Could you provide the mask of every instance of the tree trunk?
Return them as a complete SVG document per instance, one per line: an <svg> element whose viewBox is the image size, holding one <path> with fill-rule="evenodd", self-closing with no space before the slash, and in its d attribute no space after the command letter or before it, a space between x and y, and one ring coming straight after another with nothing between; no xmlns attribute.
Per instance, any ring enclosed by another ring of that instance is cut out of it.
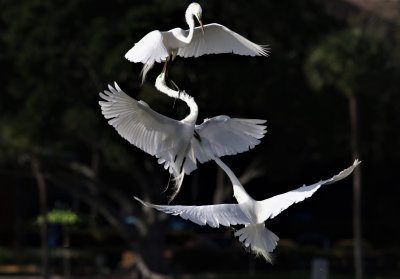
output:
<svg viewBox="0 0 400 279"><path fill-rule="evenodd" d="M166 228L165 220L160 220L158 217L153 224L148 224L148 229L147 234L141 237L138 243L137 248L143 262L147 267L151 274L157 274L161 276L163 274L169 274L171 271L169 265L168 265L164 256L165 244L165 238ZM151 275L147 278L153 278Z"/></svg>
<svg viewBox="0 0 400 279"><path fill-rule="evenodd" d="M63 262L63 268L64 278L68 279L71 278L71 262L70 243L70 238L69 225L63 225L63 247L64 251Z"/></svg>
<svg viewBox="0 0 400 279"><path fill-rule="evenodd" d="M353 179L353 226L354 248L354 257L355 279L363 279L362 243L362 225L361 202L361 168L359 167L354 170ZM351 140L351 147L353 159L359 158L358 133L358 117L357 100L353 93L349 98L349 108L351 135L350 142Z"/></svg>
<svg viewBox="0 0 400 279"><path fill-rule="evenodd" d="M40 231L42 250L42 270L41 270L43 278L46 279L48 278L48 263L49 259L48 242L48 234L47 227L48 229L47 214L47 201L46 188L46 184L43 173L40 168L40 162L36 155L32 155L31 160L31 169L37 183L38 191L40 214L43 218L43 222L40 225Z"/></svg>

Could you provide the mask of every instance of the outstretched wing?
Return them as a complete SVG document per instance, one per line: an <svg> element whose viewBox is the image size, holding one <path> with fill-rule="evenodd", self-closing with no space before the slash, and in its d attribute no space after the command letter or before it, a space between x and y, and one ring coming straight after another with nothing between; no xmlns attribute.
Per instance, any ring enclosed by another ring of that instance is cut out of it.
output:
<svg viewBox="0 0 400 279"><path fill-rule="evenodd" d="M247 151L260 143L260 140L266 132L266 126L262 125L267 121L256 119L246 119L232 118L223 115L204 120L205 121L200 125L196 125L195 130L195 136L192 140L192 151L195 157L199 162L203 163L217 157L228 155L235 155L235 154Z"/></svg>
<svg viewBox="0 0 400 279"><path fill-rule="evenodd" d="M199 225L208 225L216 229L220 225L227 226L241 224L246 225L251 223L250 221L237 204L220 204L216 205L194 206L190 206L174 205L170 206L166 205L157 205L145 202L135 196L134 198L146 206L154 208L165 213L177 216L178 215L184 219L189 220Z"/></svg>
<svg viewBox="0 0 400 279"><path fill-rule="evenodd" d="M161 32L156 30L149 33L145 36L138 42L125 54L125 58L132 62L136 63L140 62L144 64L152 64L155 62L161 62L166 60L169 55L168 51L163 42L163 36Z"/></svg>
<svg viewBox="0 0 400 279"><path fill-rule="evenodd" d="M258 205L260 208L258 215L258 219L260 222L268 219L273 218L293 204L300 202L310 197L323 185L331 184L344 178L351 174L356 167L360 164L360 160L355 160L352 166L344 170L338 174L329 179L321 181L312 185L308 186L303 186L295 190L282 194L278 195L262 201L258 201Z"/></svg>
<svg viewBox="0 0 400 279"><path fill-rule="evenodd" d="M115 88L109 85L109 91L105 90L104 93L99 93L100 97L105 101L99 101L103 115L107 119L109 119L108 123L114 127L120 135L134 145L146 152L159 158L161 157L166 161L170 161L172 154L168 155L169 151L173 149L180 144L178 135L181 133L182 126L180 122L162 115L154 111L143 101L137 101L129 96L120 89L115 82Z"/></svg>
<svg viewBox="0 0 400 279"><path fill-rule="evenodd" d="M191 43L178 49L177 55L184 57L197 57L206 54L232 53L240 55L253 56L268 56L268 48L256 44L224 26L216 23L204 25L204 35L202 32L200 26L195 28ZM187 36L190 30L185 30L183 35Z"/></svg>

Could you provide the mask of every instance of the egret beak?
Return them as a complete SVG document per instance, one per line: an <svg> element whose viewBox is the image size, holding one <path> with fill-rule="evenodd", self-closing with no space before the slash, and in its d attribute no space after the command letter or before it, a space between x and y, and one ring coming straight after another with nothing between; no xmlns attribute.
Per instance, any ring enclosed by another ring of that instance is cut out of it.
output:
<svg viewBox="0 0 400 279"><path fill-rule="evenodd" d="M202 22L197 16L197 19L200 25L203 35L204 35L205 31L204 32L204 27Z"/></svg>

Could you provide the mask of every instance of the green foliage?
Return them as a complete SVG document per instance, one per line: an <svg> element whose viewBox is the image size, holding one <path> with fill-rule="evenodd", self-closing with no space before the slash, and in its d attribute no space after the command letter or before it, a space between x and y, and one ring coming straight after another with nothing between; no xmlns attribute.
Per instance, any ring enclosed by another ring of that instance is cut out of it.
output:
<svg viewBox="0 0 400 279"><path fill-rule="evenodd" d="M305 64L304 70L310 84L315 90L319 91L332 88L348 96L352 94L359 94L363 86L365 80L367 80L370 73L377 61L389 61L385 53L385 48L382 43L358 27L353 27L341 31L330 34L323 38L317 46L311 52Z"/></svg>
<svg viewBox="0 0 400 279"><path fill-rule="evenodd" d="M79 222L79 218L77 214L71 210L67 209L53 209L47 213L47 222L50 224L72 225L76 224ZM36 220L37 223L40 224L44 222L44 220L43 216L38 216Z"/></svg>

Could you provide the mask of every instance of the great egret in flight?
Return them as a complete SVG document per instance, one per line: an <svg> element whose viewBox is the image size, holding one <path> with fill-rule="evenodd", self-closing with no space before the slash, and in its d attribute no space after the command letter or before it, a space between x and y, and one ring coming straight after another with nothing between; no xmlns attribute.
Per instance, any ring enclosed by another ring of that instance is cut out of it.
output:
<svg viewBox="0 0 400 279"><path fill-rule="evenodd" d="M115 84L115 88L109 85L109 89L99 94L104 101L99 101L104 117L109 119L108 123L114 127L120 135L134 145L146 152L158 158L158 162L173 175L175 182L174 190L170 202L178 192L182 184L184 174L189 174L197 168L196 161L203 163L217 157L232 155L246 151L258 144L266 132L265 120L232 118L222 115L207 119L200 125L195 125L198 114L198 107L193 98L186 93L173 90L167 87L165 83L165 74L161 72L156 81L156 87L168 96L181 99L190 107L190 114L180 121L169 118L154 111L143 101L137 101L126 94Z"/></svg>
<svg viewBox="0 0 400 279"><path fill-rule="evenodd" d="M252 56L268 56L268 48L256 44L222 25L215 23L203 25L201 21L202 13L202 7L197 3L191 3L186 10L185 18L190 30L184 30L180 28L175 28L168 31L160 31L156 30L151 32L146 35L138 42L125 54L125 58L132 62L138 63L140 62L144 64L141 74L143 83L147 73L153 66L155 62L159 63L163 62L167 63L170 58L173 60L176 56L187 57L198 57L205 54L234 53L234 54ZM194 17L198 20L200 27L195 27ZM163 68L166 69L166 63Z"/></svg>
<svg viewBox="0 0 400 279"><path fill-rule="evenodd" d="M245 190L229 167L222 162L219 158L215 158L216 163L227 173L233 185L233 192L238 204L223 204L199 206L165 205L157 205L145 202L136 197L134 198L144 205L172 215L178 215L184 219L188 219L193 222L200 225L208 225L217 229L221 225L228 227L232 225L245 225L234 233L245 246L250 248L255 254L263 256L268 262L272 262L271 253L276 246L279 239L275 234L266 228L264 223L268 218L273 218L293 204L300 202L307 198L311 197L321 186L333 183L346 177L356 168L360 161L355 160L353 165L329 179L321 181L309 186L303 186L297 189L260 201L254 200Z"/></svg>

